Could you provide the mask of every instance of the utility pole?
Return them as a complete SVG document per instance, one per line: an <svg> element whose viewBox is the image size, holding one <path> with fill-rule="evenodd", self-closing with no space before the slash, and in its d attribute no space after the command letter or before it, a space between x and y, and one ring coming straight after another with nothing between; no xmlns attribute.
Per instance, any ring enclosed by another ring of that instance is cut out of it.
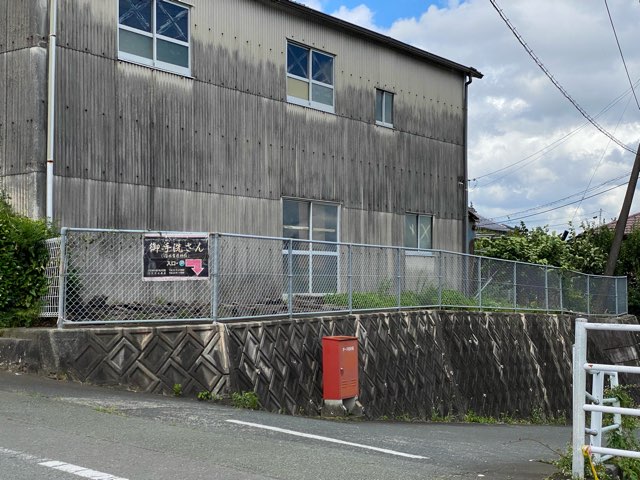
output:
<svg viewBox="0 0 640 480"><path fill-rule="evenodd" d="M619 254L627 222L630 209L637 183L639 172L640 174L640 145L639 145L626 193L619 217L616 224L615 234L605 270L605 276L613 276L616 264Z"/></svg>

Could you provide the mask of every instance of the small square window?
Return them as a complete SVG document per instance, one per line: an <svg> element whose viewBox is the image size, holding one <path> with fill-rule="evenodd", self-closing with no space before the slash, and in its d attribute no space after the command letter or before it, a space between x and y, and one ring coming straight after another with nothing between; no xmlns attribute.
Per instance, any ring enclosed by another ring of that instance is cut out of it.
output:
<svg viewBox="0 0 640 480"><path fill-rule="evenodd" d="M334 56L295 43L287 42L287 100L292 103L334 113Z"/></svg>
<svg viewBox="0 0 640 480"><path fill-rule="evenodd" d="M394 94L380 89L376 89L376 122L377 124L389 127L393 127L393 110Z"/></svg>
<svg viewBox="0 0 640 480"><path fill-rule="evenodd" d="M433 217L429 215L405 214L405 221L404 244L406 248L422 249L432 249L432 231Z"/></svg>
<svg viewBox="0 0 640 480"><path fill-rule="evenodd" d="M189 7L167 0L119 0L118 49L120 59L154 67L184 75L190 75L190 56Z"/></svg>

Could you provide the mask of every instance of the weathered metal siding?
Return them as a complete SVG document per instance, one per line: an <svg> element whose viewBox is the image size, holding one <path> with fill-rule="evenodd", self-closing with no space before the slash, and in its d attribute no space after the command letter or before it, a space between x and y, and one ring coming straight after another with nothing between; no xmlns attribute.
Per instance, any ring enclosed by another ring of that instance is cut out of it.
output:
<svg viewBox="0 0 640 480"><path fill-rule="evenodd" d="M0 0L0 53L25 49L40 45L42 41L45 41L48 34L47 0Z"/></svg>
<svg viewBox="0 0 640 480"><path fill-rule="evenodd" d="M463 189L459 182L464 174L464 75L327 26L321 25L253 0L194 0L192 23L192 80L117 60L117 1L71 0L60 3L56 172L57 177L56 210L62 225L233 231L266 234L281 234L281 196L289 196L342 203L341 241L401 244L404 212L435 214L434 246L460 250L465 211ZM286 38L335 54L336 115L286 103ZM375 87L395 92L395 130L374 126Z"/></svg>
<svg viewBox="0 0 640 480"><path fill-rule="evenodd" d="M46 148L46 51L42 45L47 33L47 17L46 0L0 0L0 188L10 196L11 202L18 212L39 218L44 213L42 205Z"/></svg>

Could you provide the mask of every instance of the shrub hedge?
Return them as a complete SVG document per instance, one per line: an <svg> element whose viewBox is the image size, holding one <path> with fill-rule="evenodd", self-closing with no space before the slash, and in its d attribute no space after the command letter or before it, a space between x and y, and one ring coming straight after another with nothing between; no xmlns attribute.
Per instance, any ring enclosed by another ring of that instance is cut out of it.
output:
<svg viewBox="0 0 640 480"><path fill-rule="evenodd" d="M0 192L0 327L10 327L29 326L38 318L42 296L47 292L47 281L44 274L48 256L44 240L52 236L51 232L44 221L33 220L15 213L9 204L7 195Z"/></svg>

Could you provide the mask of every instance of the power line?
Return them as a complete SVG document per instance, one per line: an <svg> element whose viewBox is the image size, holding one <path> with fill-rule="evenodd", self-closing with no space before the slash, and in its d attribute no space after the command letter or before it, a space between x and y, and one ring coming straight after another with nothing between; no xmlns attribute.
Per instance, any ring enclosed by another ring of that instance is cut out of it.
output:
<svg viewBox="0 0 640 480"><path fill-rule="evenodd" d="M604 0L609 19L612 27L615 38L621 57L630 86L631 84L631 89L637 105L640 110L640 104L636 95L626 63L621 47L617 33L614 24L607 0Z"/></svg>
<svg viewBox="0 0 640 480"><path fill-rule="evenodd" d="M494 222L501 222L510 221L512 216L535 211L546 207L553 206L577 196L586 193L595 191L602 187L626 177L630 174L630 171L617 177L608 180L585 191L581 191L553 201L533 207L520 211L513 212L508 214L487 219L487 221ZM582 199L589 198L608 192L610 189ZM561 205L559 208L576 203L581 200L576 201Z"/></svg>
<svg viewBox="0 0 640 480"><path fill-rule="evenodd" d="M521 216L516 218L511 218L507 221L512 222L517 221L523 219L528 218L550 212L580 202L581 200L577 200L550 209L528 215ZM592 198L608 192L622 186L626 186L629 182L624 182L608 189L590 196L586 197L582 200ZM482 226L495 222L491 221L492 222L484 222L478 223L478 226Z"/></svg>
<svg viewBox="0 0 640 480"><path fill-rule="evenodd" d="M491 4L529 55L554 85L572 104L581 114L585 118L595 127L601 132L622 148L630 152L635 154L636 152L614 136L605 129L590 115L581 107L551 73L528 45L524 39L510 22L498 5L495 0L490 0Z"/></svg>
<svg viewBox="0 0 640 480"><path fill-rule="evenodd" d="M472 181L476 181L514 167L528 160L536 155L541 154L540 156L527 163L520 168L522 168L536 161L554 149L558 147L560 143L572 136L589 124L589 122L585 122L585 123L544 147L516 162L488 173L473 178ZM631 90L627 89L602 109L594 118L598 118L607 112L625 97L629 94ZM472 188L485 187L491 185L497 181L510 175L515 172L511 172L492 180ZM640 85L640 78L635 82L634 86Z"/></svg>
<svg viewBox="0 0 640 480"><path fill-rule="evenodd" d="M612 140L608 140L607 144L603 151L598 163L593 171L580 203L578 203L574 212L574 218L577 213L587 192L590 187L594 177L602 163L605 157L607 151ZM614 134L616 132L629 105L631 100L630 97L618 121L614 130Z"/></svg>

